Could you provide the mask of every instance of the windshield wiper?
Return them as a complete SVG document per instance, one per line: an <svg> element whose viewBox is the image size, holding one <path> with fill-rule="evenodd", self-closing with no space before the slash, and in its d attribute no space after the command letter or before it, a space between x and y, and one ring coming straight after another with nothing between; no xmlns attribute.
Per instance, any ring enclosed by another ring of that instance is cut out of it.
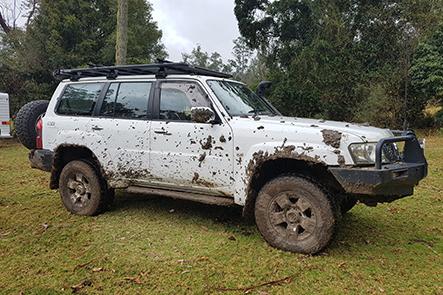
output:
<svg viewBox="0 0 443 295"><path fill-rule="evenodd" d="M247 113L251 113L255 114L253 116L265 115L266 116L274 116L276 115L266 110L265 110L254 109L250 111Z"/></svg>

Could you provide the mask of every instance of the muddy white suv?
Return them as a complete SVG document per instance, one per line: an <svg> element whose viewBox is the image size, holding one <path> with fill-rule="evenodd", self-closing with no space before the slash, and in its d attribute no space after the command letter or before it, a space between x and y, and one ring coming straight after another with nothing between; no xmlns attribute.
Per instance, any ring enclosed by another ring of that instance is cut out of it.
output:
<svg viewBox="0 0 443 295"><path fill-rule="evenodd" d="M231 80L229 75L178 63L161 63L149 65L102 67L57 71L55 76L64 78L49 103L44 101L33 102L22 109L17 117L19 138L30 150L31 166L51 173L50 188L59 189L64 206L72 213L83 215L95 215L107 208L114 195L114 189L190 200L215 205L241 205L245 216L253 217L261 234L268 243L280 249L311 254L321 251L331 240L339 217L359 201L368 205L391 201L413 194L413 187L427 175L427 164L420 144L413 132L397 132L366 126L340 122L284 117L263 97L254 93L241 83Z"/></svg>

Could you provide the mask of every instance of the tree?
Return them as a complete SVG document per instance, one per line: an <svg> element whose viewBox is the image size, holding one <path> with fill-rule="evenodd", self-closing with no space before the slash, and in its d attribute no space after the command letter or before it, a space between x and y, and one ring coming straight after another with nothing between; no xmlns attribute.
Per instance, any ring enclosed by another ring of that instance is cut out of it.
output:
<svg viewBox="0 0 443 295"><path fill-rule="evenodd" d="M0 10L0 26L5 33L8 34L11 30L10 26L7 23L5 18L2 14Z"/></svg>
<svg viewBox="0 0 443 295"><path fill-rule="evenodd" d="M121 65L126 63L127 52L128 34L128 4L127 0L118 0L117 21L116 45L116 64Z"/></svg>
<svg viewBox="0 0 443 295"><path fill-rule="evenodd" d="M363 110L375 92L385 103L405 106L389 109L396 114L388 117L393 118L389 123L399 127L405 116L413 116L412 112L405 112L415 98L409 88L410 82L409 75L410 61L419 40L433 30L442 17L442 2L432 0L420 1L408 0L402 1L388 0L366 1L359 0L339 1L281 0L277 1L257 0L236 0L235 12L239 23L239 29L247 44L253 49L258 49L266 58L270 76L276 83L270 99L291 115L304 115L344 120L364 120L371 118L373 123L379 123L383 116L387 117L386 109L374 110L380 118L365 117ZM375 109L383 104L374 104Z"/></svg>
<svg viewBox="0 0 443 295"><path fill-rule="evenodd" d="M234 75L240 78L245 75L251 65L252 60L254 55L254 51L247 45L245 38L239 37L233 41L234 44L232 53L234 58L231 62L234 68Z"/></svg>
<svg viewBox="0 0 443 295"><path fill-rule="evenodd" d="M439 28L432 34L430 38L425 40L420 43L414 56L411 69L412 85L415 91L419 93L425 100L435 100L439 101L443 100L443 24L441 24Z"/></svg>
<svg viewBox="0 0 443 295"><path fill-rule="evenodd" d="M113 0L79 0L75 1L63 0L54 1L48 0L38 0L28 26L22 29L17 29L11 34L0 34L0 86L2 90L10 93L13 113L24 103L30 100L49 98L57 84L52 75L54 69L82 67L92 64L110 65L115 63L116 25L117 3ZM152 18L152 7L143 0L128 0L129 5L128 12L129 17L128 26L128 46L127 63L148 63L153 61L158 57L163 59L167 55L161 42L161 32ZM32 10L28 10L26 15L30 15Z"/></svg>
<svg viewBox="0 0 443 295"><path fill-rule="evenodd" d="M204 52L199 44L192 51L191 53L183 53L182 56L183 62L188 63L192 65L207 68L216 71L226 72L227 73L231 73L232 69L231 65L224 63L221 56L218 52L209 53L205 51Z"/></svg>

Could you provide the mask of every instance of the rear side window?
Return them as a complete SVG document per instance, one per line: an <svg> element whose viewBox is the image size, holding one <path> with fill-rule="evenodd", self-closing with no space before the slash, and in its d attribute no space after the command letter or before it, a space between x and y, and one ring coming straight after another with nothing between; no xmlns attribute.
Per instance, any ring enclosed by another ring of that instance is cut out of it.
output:
<svg viewBox="0 0 443 295"><path fill-rule="evenodd" d="M146 119L148 114L148 102L152 84L151 82L130 82L126 83L112 83L108 89L101 107L100 115L106 117L129 119Z"/></svg>
<svg viewBox="0 0 443 295"><path fill-rule="evenodd" d="M71 84L66 87L62 96L60 99L57 111L58 114L66 115L87 116L91 116L92 114L98 98L102 90L104 83L85 83L83 84Z"/></svg>

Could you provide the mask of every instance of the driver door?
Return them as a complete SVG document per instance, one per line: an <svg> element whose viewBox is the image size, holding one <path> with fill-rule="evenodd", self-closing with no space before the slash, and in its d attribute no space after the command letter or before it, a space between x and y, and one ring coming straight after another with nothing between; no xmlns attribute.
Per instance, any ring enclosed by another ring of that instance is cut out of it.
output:
<svg viewBox="0 0 443 295"><path fill-rule="evenodd" d="M182 186L182 188L222 192L224 194L232 194L233 172L233 145L231 127L224 122L216 123L196 123L191 120L191 107L207 107L212 108L212 104L206 92L198 82L190 80L174 81L158 81L154 103L154 119L151 123L150 142L150 171L154 179L164 185Z"/></svg>

